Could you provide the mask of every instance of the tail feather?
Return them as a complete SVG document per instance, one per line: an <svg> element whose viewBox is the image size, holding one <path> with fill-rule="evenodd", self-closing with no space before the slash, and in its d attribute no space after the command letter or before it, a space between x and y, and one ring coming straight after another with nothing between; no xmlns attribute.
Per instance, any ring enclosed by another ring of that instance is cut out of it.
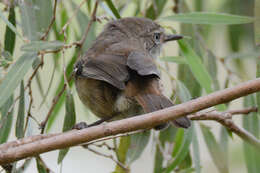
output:
<svg viewBox="0 0 260 173"><path fill-rule="evenodd" d="M150 113L148 112L153 112L158 110L172 106L173 106L173 104L169 99L162 95L144 94L140 95L138 95L137 94L136 99L138 102L143 108L145 112ZM175 126L177 127L186 128L190 127L191 124L189 119L186 117L181 117L172 121ZM156 130L160 130L168 126L168 124L162 124L155 127Z"/></svg>

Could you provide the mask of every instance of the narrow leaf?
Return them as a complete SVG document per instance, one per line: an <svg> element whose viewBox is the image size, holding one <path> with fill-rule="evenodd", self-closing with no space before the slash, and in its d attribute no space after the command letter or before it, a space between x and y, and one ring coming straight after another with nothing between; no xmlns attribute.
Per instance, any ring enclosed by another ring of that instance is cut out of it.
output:
<svg viewBox="0 0 260 173"><path fill-rule="evenodd" d="M44 50L57 50L63 47L64 45L64 43L59 41L32 41L29 43L21 46L21 50L24 51L32 52L36 52Z"/></svg>
<svg viewBox="0 0 260 173"><path fill-rule="evenodd" d="M166 3L167 3L167 0L153 0L151 5L147 8L146 12L146 16L145 17L149 18L153 20L154 20L159 17L162 12L164 8Z"/></svg>
<svg viewBox="0 0 260 173"><path fill-rule="evenodd" d="M149 130L141 133L134 134L129 137L131 137L130 142L131 140L129 148L127 152L127 156L126 161L127 165L129 165L140 157L143 151L147 145L149 141L150 136L150 132Z"/></svg>
<svg viewBox="0 0 260 173"><path fill-rule="evenodd" d="M15 26L10 22L6 19L1 10L0 11L0 17L12 31L21 38L22 38L21 34L17 33L19 32L17 31Z"/></svg>
<svg viewBox="0 0 260 173"><path fill-rule="evenodd" d="M255 42L257 46L260 46L260 9L259 11L260 7L260 0L255 0L254 9L255 20L254 24L254 28Z"/></svg>
<svg viewBox="0 0 260 173"><path fill-rule="evenodd" d="M192 12L190 13L182 13L162 18L162 20L167 20L176 21L184 23L197 24L208 24L213 25L220 24L224 25L241 24L251 23L255 20L252 17L246 16L233 15L229 14L221 13L199 12Z"/></svg>
<svg viewBox="0 0 260 173"><path fill-rule="evenodd" d="M47 173L50 172L46 170L46 168L40 159L36 158L36 162L38 173Z"/></svg>
<svg viewBox="0 0 260 173"><path fill-rule="evenodd" d="M175 156L174 160L170 163L170 165L166 168L165 173L169 173L175 169L177 165L179 165L186 157L189 152L189 147L191 143L193 134L193 128L194 128L192 124L192 127L191 127L185 131L185 133L182 141L180 146L178 150L174 150L178 152L174 153L173 152L173 156ZM182 129L181 129L179 130L184 130Z"/></svg>
<svg viewBox="0 0 260 173"><path fill-rule="evenodd" d="M20 95L19 102L18 113L17 117L16 124L15 134L17 138L21 138L24 137L24 118L25 110L24 93L24 85L23 81L21 81L20 88Z"/></svg>
<svg viewBox="0 0 260 173"><path fill-rule="evenodd" d="M19 84L27 72L31 67L34 60L36 59L37 55L34 53L25 53L18 59L8 72L6 76L4 78L0 85L0 108L12 94Z"/></svg>
<svg viewBox="0 0 260 173"><path fill-rule="evenodd" d="M212 85L212 80L204 65L202 63L200 58L186 42L182 40L179 40L178 42L182 53L185 57L188 64L194 76L200 84L206 91L207 93L211 93L212 92L211 83Z"/></svg>
<svg viewBox="0 0 260 173"><path fill-rule="evenodd" d="M35 0L37 1L31 0L25 0L21 1L18 1L19 6L21 14L21 24L24 35L30 40L39 40L39 38L43 35L50 23L52 16L52 5L51 0L43 0L45 1L39 0Z"/></svg>
<svg viewBox="0 0 260 173"><path fill-rule="evenodd" d="M195 126L194 127L193 132L192 145L193 157L194 155L193 160L193 161L195 165L195 172L197 173L201 173L201 169L200 156L199 143L197 133Z"/></svg>
<svg viewBox="0 0 260 173"><path fill-rule="evenodd" d="M15 45L15 39L16 37L15 32L14 32L8 27L6 27L5 39L4 46L4 50L8 51L11 54L13 54L13 52ZM11 7L9 11L8 21L14 25L15 28L16 25L15 12L14 7Z"/></svg>
<svg viewBox="0 0 260 173"><path fill-rule="evenodd" d="M111 0L105 0L105 1L110 9L113 13L117 19L120 19L121 17L118 11Z"/></svg>
<svg viewBox="0 0 260 173"><path fill-rule="evenodd" d="M68 88L66 91L66 96L65 107L66 111L65 116L63 127L63 132L67 131L72 129L72 128L75 124L76 119L75 108L73 97L73 96ZM60 150L58 158L58 164L60 164L66 155L69 150L69 148L64 149Z"/></svg>
<svg viewBox="0 0 260 173"><path fill-rule="evenodd" d="M1 144L7 141L8 138L11 130L13 117L13 109L10 110L10 109L13 104L13 96L11 95L6 101L4 104L0 109L1 113L0 128L0 144Z"/></svg>
<svg viewBox="0 0 260 173"><path fill-rule="evenodd" d="M185 57L175 56L171 56L167 57L164 57L160 58L160 60L168 62L171 62L179 64L187 64L186 59L183 58Z"/></svg>
<svg viewBox="0 0 260 173"><path fill-rule="evenodd" d="M202 124L200 125L202 132L203 136L206 143L209 151L214 163L218 169L220 173L228 173L228 168L226 164L227 164L226 157L225 159L224 154L222 150L220 145L217 142L213 134L208 127Z"/></svg>
<svg viewBox="0 0 260 173"><path fill-rule="evenodd" d="M260 151L258 150L257 150L245 141L244 142L244 146L243 144L245 160L248 173L254 173L259 171L260 169L260 164L259 166L260 158ZM250 113L249 115L245 116L243 116L243 126L245 129L246 130L256 137L259 138L259 118L256 113ZM244 98L244 107L249 107L256 106L254 95L249 95Z"/></svg>

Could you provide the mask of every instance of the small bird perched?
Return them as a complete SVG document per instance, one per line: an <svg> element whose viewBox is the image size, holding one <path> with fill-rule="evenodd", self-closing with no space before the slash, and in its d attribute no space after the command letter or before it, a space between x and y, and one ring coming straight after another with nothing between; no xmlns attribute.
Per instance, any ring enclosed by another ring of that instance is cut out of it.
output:
<svg viewBox="0 0 260 173"><path fill-rule="evenodd" d="M97 38L93 44L81 58L76 62L74 71L75 73L75 82L78 94L82 102L97 116L105 120L121 119L127 117L150 112L173 106L173 104L167 97L163 95L160 83L160 73L155 63L155 59L159 56L162 45L167 42L184 38L180 35L166 35L162 27L149 19L130 17L113 21L108 23L103 31ZM178 127L187 128L191 125L190 120L186 117L181 117L172 122ZM168 124L162 124L155 127L155 129L164 129Z"/></svg>

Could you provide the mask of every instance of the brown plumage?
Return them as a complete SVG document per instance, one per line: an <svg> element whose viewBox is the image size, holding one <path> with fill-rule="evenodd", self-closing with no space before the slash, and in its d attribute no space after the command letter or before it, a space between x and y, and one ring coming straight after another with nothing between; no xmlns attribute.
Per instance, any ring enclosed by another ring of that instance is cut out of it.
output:
<svg viewBox="0 0 260 173"><path fill-rule="evenodd" d="M155 64L155 58L159 55L162 44L168 41L180 39L182 37L178 35L166 35L162 27L149 19L139 18L125 18L108 23L103 32L97 38L90 49L78 60L75 66L75 72L76 86L78 94L83 103L98 117L108 119L120 119L128 116L132 116L140 114L144 112L151 112L174 105L169 99L163 95L160 85L160 73ZM190 122L185 116L174 121L175 126L186 128L190 126ZM154 128L161 129L167 125L163 124Z"/></svg>

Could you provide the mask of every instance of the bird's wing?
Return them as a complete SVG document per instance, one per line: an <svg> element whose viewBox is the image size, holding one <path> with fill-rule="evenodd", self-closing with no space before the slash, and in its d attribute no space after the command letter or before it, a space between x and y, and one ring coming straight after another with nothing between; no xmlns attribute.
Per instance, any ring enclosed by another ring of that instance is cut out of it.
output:
<svg viewBox="0 0 260 173"><path fill-rule="evenodd" d="M129 77L129 73L126 64L126 58L123 57L118 55L104 54L102 54L97 57L79 61L77 65L75 66L78 68L76 74L82 77L86 77L104 81L110 84L119 89L123 90L125 87L125 82L128 81Z"/></svg>
<svg viewBox="0 0 260 173"><path fill-rule="evenodd" d="M128 57L127 60L127 66L131 69L135 71L140 75L142 76L155 75L158 77L160 77L160 73L154 61L151 56L147 55L146 53L140 52L131 52Z"/></svg>

